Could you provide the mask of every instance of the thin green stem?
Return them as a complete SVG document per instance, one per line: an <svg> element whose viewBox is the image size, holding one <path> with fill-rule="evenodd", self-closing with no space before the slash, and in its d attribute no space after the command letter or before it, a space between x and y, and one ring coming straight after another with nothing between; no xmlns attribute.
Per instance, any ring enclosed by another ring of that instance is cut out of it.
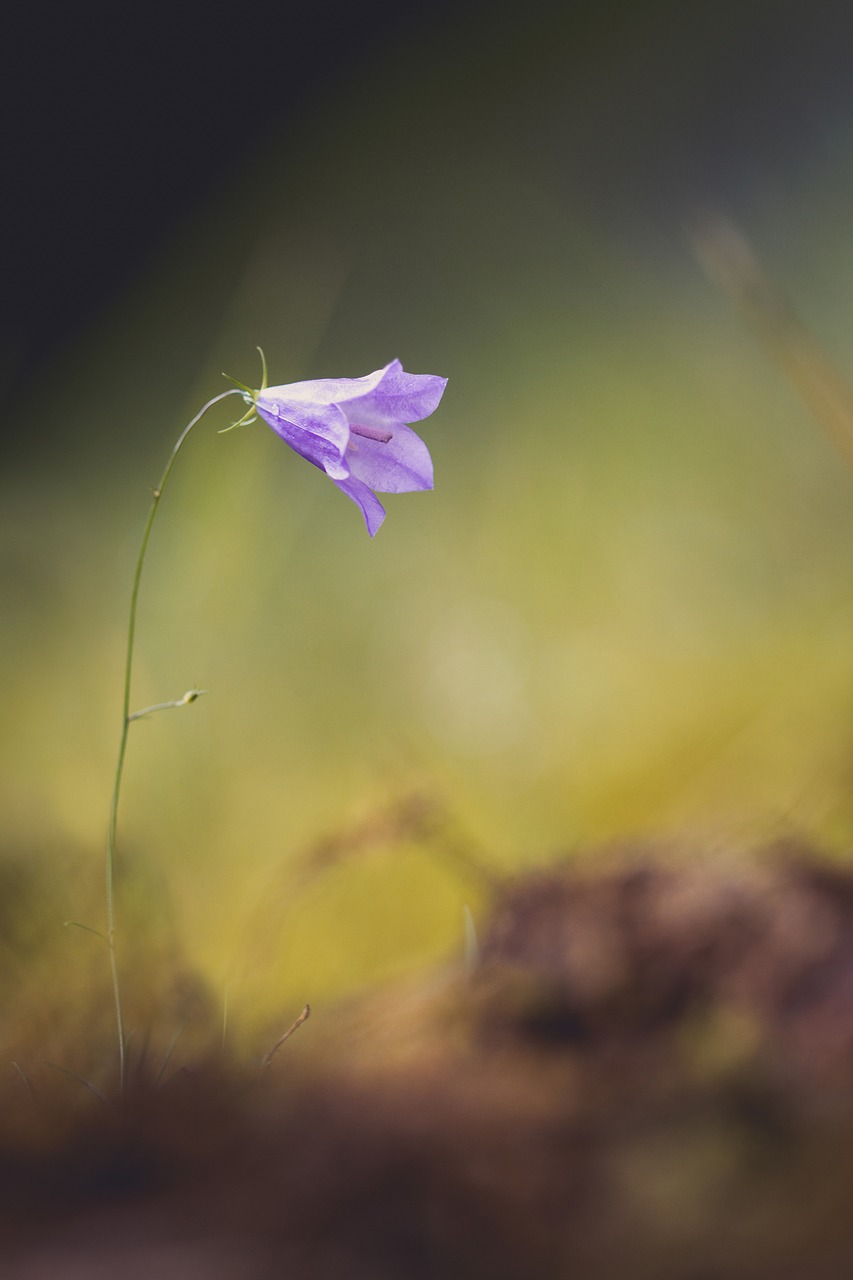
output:
<svg viewBox="0 0 853 1280"><path fill-rule="evenodd" d="M182 431L173 448L159 482L154 491L137 558L133 580L130 603L122 709L122 722L111 802L106 852L105 868L107 911L107 936L113 997L119 1050L119 1093L124 1094L126 1070L126 1047L115 935L115 910L114 875L118 806L125 759L129 727L134 717L129 713L138 599L146 552L158 506L178 453L193 428L212 406L232 395L241 393L235 389L230 389L210 399Z"/></svg>

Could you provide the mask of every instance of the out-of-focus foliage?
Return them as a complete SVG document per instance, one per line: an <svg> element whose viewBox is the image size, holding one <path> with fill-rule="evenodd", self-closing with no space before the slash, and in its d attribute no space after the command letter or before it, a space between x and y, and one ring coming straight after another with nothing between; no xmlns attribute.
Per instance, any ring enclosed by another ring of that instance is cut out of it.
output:
<svg viewBox="0 0 853 1280"><path fill-rule="evenodd" d="M202 975L212 1010L228 987L232 1017L252 1026L463 946L463 904L478 902L478 879L441 858L419 831L383 833L381 815L410 793L427 798L494 869L507 870L603 840L656 833L746 845L794 829L841 847L853 830L849 780L853 742L853 479L747 328L701 272L682 229L690 210L674 197L619 214L618 173L609 196L590 188L589 175L630 161L602 124L630 113L626 36L570 83L551 49L540 82L530 59L505 93L462 89L459 64L442 100L434 60L443 44L410 56L404 72L362 65L310 122L297 155L270 144L247 161L241 187L184 232L133 295L35 388L17 426L34 447L2 482L3 663L0 672L3 858L10 889L8 947L29 1006L59 964L86 984L99 967L98 941L60 927L66 917L100 925L103 839L118 725L125 602L150 488L181 425L220 386L220 369L254 382L263 345L273 381L362 374L398 355L410 369L450 377L442 410L423 429L436 463L436 492L389 501L389 520L372 544L351 506L260 423L220 437L228 412L200 427L181 458L157 522L142 593L134 706L178 696L195 684L210 692L191 707L134 725L120 822L122 947L141 990L160 961ZM821 154L778 159L765 184L745 185L737 215L774 282L793 300L831 360L853 377L850 211L853 175L840 157L849 119L826 116ZM317 840L375 819L377 834L311 877L303 863ZM507 35L482 48L510 66ZM667 100L689 95L688 67ZM663 110L644 127L666 132Z"/></svg>

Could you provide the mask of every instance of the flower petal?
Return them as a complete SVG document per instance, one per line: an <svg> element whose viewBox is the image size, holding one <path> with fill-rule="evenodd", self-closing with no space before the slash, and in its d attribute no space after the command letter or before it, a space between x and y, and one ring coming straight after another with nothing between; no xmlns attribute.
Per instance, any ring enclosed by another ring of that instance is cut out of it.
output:
<svg viewBox="0 0 853 1280"><path fill-rule="evenodd" d="M358 426L353 426L346 458L350 474L376 491L394 493L433 489L433 464L427 447L416 433L404 425L397 423L390 427L391 439L385 442L358 435Z"/></svg>
<svg viewBox="0 0 853 1280"><path fill-rule="evenodd" d="M397 360L388 365L370 374L355 378L322 379L305 381L268 388L257 398L268 400L279 400L314 406L335 404L367 395L379 385L392 368L402 368Z"/></svg>
<svg viewBox="0 0 853 1280"><path fill-rule="evenodd" d="M366 523L369 534L373 537L385 519L386 511L373 492L364 483L353 477L347 479L335 480L336 486L360 507Z"/></svg>
<svg viewBox="0 0 853 1280"><path fill-rule="evenodd" d="M289 399L280 399L268 390L256 396L255 406L258 413L291 448L335 479L345 479L349 474L345 454L350 435L348 423L344 412L333 404L320 404L304 405Z"/></svg>
<svg viewBox="0 0 853 1280"><path fill-rule="evenodd" d="M409 374L404 371L399 361L395 360L386 367L378 384L366 388L356 396L340 397L339 403L351 420L374 426L420 421L434 412L440 401L448 380L440 376Z"/></svg>

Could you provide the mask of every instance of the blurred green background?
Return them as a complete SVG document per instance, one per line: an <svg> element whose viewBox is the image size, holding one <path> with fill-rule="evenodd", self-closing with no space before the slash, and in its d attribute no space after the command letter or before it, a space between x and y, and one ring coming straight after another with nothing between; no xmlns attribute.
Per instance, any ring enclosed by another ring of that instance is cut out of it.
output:
<svg viewBox="0 0 853 1280"><path fill-rule="evenodd" d="M772 358L698 265L686 228L698 207L730 215L840 374L853 380L853 178L848 27L841 5L662 5L461 9L457 17L362 45L286 127L247 128L242 150L223 157L223 185L172 228L130 283L52 351L16 401L2 486L3 661L0 665L4 999L11 1029L49 1048L88 990L98 1008L107 976L97 940L61 926L70 917L103 928L102 854L118 725L129 582L151 488L181 427L229 374L255 384L263 345L273 382L364 374L399 356L407 369L450 378L442 408L422 426L437 468L435 493L389 498L387 523L371 543L353 506L260 423L220 437L228 406L202 424L180 458L156 524L142 592L133 706L179 696L194 684L210 692L192 706L133 726L120 821L119 945L133 991L130 1025L155 1024L164 1040L187 1016L214 1027L226 989L235 1036L256 1037L297 1011L463 951L465 903L478 913L483 886L464 858L503 873L614 840L657 839L690 853L805 835L844 855L853 833L853 478ZM414 794L441 816L437 835L395 822L395 807ZM260 40L255 73L286 75L288 51ZM308 867L319 840L340 841L329 867Z"/></svg>

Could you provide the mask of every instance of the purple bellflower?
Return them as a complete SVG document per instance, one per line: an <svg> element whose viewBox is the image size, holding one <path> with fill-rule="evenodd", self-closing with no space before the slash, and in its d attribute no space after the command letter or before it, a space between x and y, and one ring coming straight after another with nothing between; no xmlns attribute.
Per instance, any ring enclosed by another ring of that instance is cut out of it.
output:
<svg viewBox="0 0 853 1280"><path fill-rule="evenodd" d="M434 468L426 445L407 424L425 419L436 410L448 381L440 376L407 374L396 359L383 368L363 377L313 380L262 389L252 394L255 411L292 449L327 474L336 486L360 507L371 538L376 532L387 514L375 493L393 493L432 489Z"/></svg>

